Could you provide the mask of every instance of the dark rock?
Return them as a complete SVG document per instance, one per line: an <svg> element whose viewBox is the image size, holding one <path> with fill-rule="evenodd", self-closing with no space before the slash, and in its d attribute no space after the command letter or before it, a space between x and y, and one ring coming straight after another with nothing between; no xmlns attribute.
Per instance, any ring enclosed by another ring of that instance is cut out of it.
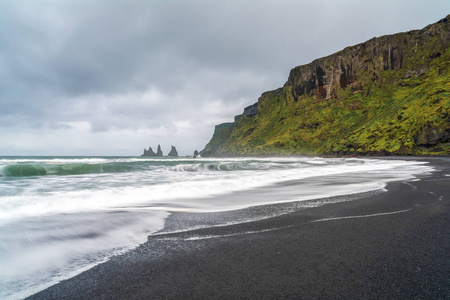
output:
<svg viewBox="0 0 450 300"><path fill-rule="evenodd" d="M397 155L410 155L408 150L404 144L403 143L397 151L395 151L396 156Z"/></svg>
<svg viewBox="0 0 450 300"><path fill-rule="evenodd" d="M329 56L317 59L309 64L298 66L291 70L288 80L284 87L291 87L294 100L303 95L316 96L328 99L334 97L338 89L343 89L350 87L353 92L361 90L363 81L367 74L371 74L373 80L377 81L379 77L377 73L388 70L397 71L405 68L404 78L417 77L426 73L430 68L429 62L441 56L443 50L438 47L432 48L426 58L419 62L405 66L405 58L413 47L416 48L422 45L434 43L434 39L438 40L437 44L445 48L449 43L448 27L431 25L421 30L416 30L374 38L363 43L348 47L343 50ZM437 23L447 23L450 15Z"/></svg>
<svg viewBox="0 0 450 300"><path fill-rule="evenodd" d="M173 146L171 146L171 150L168 154L168 156L173 157L178 157L178 154L176 148Z"/></svg>
<svg viewBox="0 0 450 300"><path fill-rule="evenodd" d="M144 152L142 156L155 157L159 157L163 156L163 153L162 153L160 145L158 145L156 154L152 149L150 146L148 150L144 149Z"/></svg>
<svg viewBox="0 0 450 300"><path fill-rule="evenodd" d="M220 153L216 153L216 151L230 136L233 129L235 125L235 123L221 123L223 124L216 125L212 139L210 141L200 153L201 157L209 157L214 156L218 154L220 155Z"/></svg>
<svg viewBox="0 0 450 300"><path fill-rule="evenodd" d="M148 150L144 149L144 153L140 156L156 156L156 155L150 146Z"/></svg>
<svg viewBox="0 0 450 300"><path fill-rule="evenodd" d="M244 107L244 111L243 115L246 116L252 116L258 113L258 102L256 102L256 103L245 108Z"/></svg>
<svg viewBox="0 0 450 300"><path fill-rule="evenodd" d="M216 156L216 153L214 151L208 150L202 150L200 153L201 156L204 157L212 157Z"/></svg>
<svg viewBox="0 0 450 300"><path fill-rule="evenodd" d="M417 134L415 138L415 141L418 146L433 147L439 143L445 143L450 141L450 128L443 128L427 127L429 128L424 128L420 130Z"/></svg>
<svg viewBox="0 0 450 300"><path fill-rule="evenodd" d="M384 156L390 156L393 154L390 152L385 150L381 150L379 151L369 151L363 154L365 156L377 156L375 157Z"/></svg>
<svg viewBox="0 0 450 300"><path fill-rule="evenodd" d="M155 156L163 156L163 153L161 149L160 145L158 145L157 151Z"/></svg>
<svg viewBox="0 0 450 300"><path fill-rule="evenodd" d="M199 152L196 150L195 149L193 157L195 158L199 157Z"/></svg>

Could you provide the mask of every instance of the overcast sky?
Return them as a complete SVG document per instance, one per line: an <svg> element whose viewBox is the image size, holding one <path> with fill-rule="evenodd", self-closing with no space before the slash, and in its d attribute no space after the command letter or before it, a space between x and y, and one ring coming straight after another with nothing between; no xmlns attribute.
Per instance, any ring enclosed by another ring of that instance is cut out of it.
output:
<svg viewBox="0 0 450 300"><path fill-rule="evenodd" d="M205 1L147 0L0 0L0 155L140 155L145 147L161 145L165 155L174 144L181 155L192 155L194 150L201 150L211 137L216 124L229 122L247 106L256 102L263 92L281 87L287 79L290 69L377 36L422 28L441 19L450 13L450 1L446 0L308 0L259 0Z"/></svg>

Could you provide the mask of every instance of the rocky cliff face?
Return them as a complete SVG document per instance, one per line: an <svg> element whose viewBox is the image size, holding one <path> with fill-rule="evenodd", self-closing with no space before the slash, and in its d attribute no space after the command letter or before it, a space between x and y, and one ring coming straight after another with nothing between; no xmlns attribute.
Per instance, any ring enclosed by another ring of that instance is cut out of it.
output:
<svg viewBox="0 0 450 300"><path fill-rule="evenodd" d="M235 123L224 123L222 124L216 125L215 128L214 133L212 138L206 147L200 153L201 156L206 157L213 156L219 154L218 150L224 143L224 142L228 140L235 125Z"/></svg>
<svg viewBox="0 0 450 300"><path fill-rule="evenodd" d="M296 99L302 95L317 95L327 99L336 97L338 89L350 88L352 92L362 91L368 79L374 82L382 79L381 73L388 70L395 71L404 70L402 78L415 77L425 74L430 68L430 62L436 58L440 57L448 47L450 41L449 28L449 15L446 18L421 30L417 30L374 38L364 43L349 47L330 56L318 59L309 64L297 67L291 70L288 80L284 87L292 87L292 96ZM422 53L424 45L428 51Z"/></svg>
<svg viewBox="0 0 450 300"><path fill-rule="evenodd" d="M282 88L262 94L257 103L244 109L244 114L235 117L235 122L218 125L211 140L202 151L202 155L261 154L385 153L414 154L450 153L450 74L450 15L440 21L423 29L374 38L364 43L349 47L332 55L318 59L309 64L296 67L290 71L288 80Z"/></svg>

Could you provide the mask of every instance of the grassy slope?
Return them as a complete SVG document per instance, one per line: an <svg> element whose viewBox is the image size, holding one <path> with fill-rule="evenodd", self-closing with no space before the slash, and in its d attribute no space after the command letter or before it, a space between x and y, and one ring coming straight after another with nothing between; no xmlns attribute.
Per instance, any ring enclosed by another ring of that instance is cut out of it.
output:
<svg viewBox="0 0 450 300"><path fill-rule="evenodd" d="M216 154L306 154L371 152L386 151L401 154L450 154L450 145L445 144L434 147L424 147L418 146L430 130L448 130L450 126L450 48L440 57L432 61L428 72L416 78L403 79L406 70L380 72L381 79L375 83L368 79L364 84L364 90L353 94L349 89L338 89L336 96L328 100L318 97L302 96L295 102L289 86L263 94L259 102L260 112L257 116L240 118L233 128L227 127L226 138L222 137L214 143ZM416 57L427 57L415 54L405 61L405 65L417 65L423 63ZM370 78L360 73L359 78ZM206 149L210 149L212 145L207 145Z"/></svg>
<svg viewBox="0 0 450 300"><path fill-rule="evenodd" d="M345 49L337 55L345 61L359 55L358 62L377 61L379 67L360 64L354 76L358 89L336 87L332 95L326 99L314 93L307 94L294 98L294 86L303 82L292 84L288 81L283 88L264 93L258 101L259 114L249 117L241 116L233 122L217 126L213 137L202 152L206 154L220 155L297 154L327 154L378 153L388 152L405 155L450 154L450 48L448 48L448 15L444 22L441 21L422 30L394 35L370 41L381 44L390 42L403 48L401 69L383 71L381 63L387 59L380 53L378 57L370 57L370 49L358 46ZM334 64L333 59L328 59L329 63ZM323 68L334 67L325 64ZM436 144L440 137L443 142Z"/></svg>

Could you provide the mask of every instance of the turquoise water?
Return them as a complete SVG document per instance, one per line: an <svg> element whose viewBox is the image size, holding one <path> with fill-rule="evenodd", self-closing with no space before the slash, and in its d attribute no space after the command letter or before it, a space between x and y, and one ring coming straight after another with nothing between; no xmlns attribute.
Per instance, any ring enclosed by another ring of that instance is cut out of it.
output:
<svg viewBox="0 0 450 300"><path fill-rule="evenodd" d="M218 159L118 157L0 157L0 266L0 299L21 299L64 279L69 278L111 257L145 242L148 236L164 228L165 219L173 212L194 213L227 211L268 204L315 199L382 189L388 181L411 179L416 174L433 171L430 167L418 162L394 160L301 158L222 158ZM283 213L274 210L271 215ZM229 222L246 221L244 219Z"/></svg>

